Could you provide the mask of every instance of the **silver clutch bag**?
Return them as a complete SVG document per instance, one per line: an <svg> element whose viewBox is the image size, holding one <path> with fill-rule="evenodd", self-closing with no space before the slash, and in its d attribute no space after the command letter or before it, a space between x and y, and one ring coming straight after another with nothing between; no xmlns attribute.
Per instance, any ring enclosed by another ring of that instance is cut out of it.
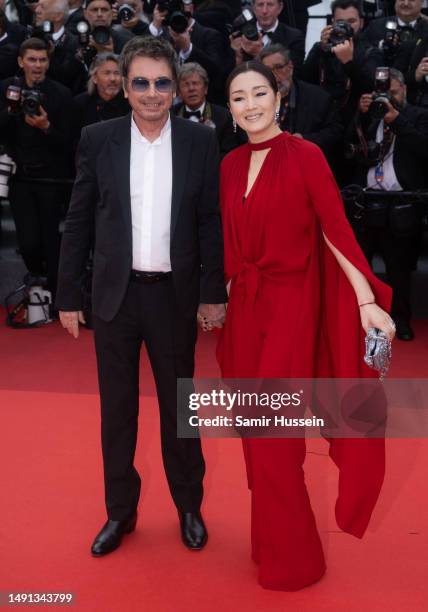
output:
<svg viewBox="0 0 428 612"><path fill-rule="evenodd" d="M376 328L369 328L368 332L365 339L366 352L364 358L365 363L370 367L378 371L380 380L384 379L388 371L390 365L392 353L391 342L384 332Z"/></svg>

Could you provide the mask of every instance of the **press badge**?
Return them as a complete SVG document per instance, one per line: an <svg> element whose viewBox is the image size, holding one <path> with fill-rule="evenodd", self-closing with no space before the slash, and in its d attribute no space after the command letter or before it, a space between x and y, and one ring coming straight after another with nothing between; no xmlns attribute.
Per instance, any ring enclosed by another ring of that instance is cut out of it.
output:
<svg viewBox="0 0 428 612"><path fill-rule="evenodd" d="M384 178L384 170L383 163L380 163L376 166L375 171L375 180L378 182L383 182Z"/></svg>

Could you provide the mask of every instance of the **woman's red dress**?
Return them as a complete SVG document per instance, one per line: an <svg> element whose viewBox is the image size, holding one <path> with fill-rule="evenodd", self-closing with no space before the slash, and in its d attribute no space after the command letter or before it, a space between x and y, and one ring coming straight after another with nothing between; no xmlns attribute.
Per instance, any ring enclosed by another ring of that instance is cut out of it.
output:
<svg viewBox="0 0 428 612"><path fill-rule="evenodd" d="M221 204L224 235L226 280L231 282L226 322L219 339L218 356L223 378L259 378L366 377L374 374L363 362L364 334L354 291L324 239L323 234L368 279L379 305L389 311L391 290L375 277L355 239L353 232L346 219L339 191L329 168L318 146L284 133L264 143L242 145L223 159L221 171ZM243 440L249 485L252 493L252 556L259 565L259 583L266 588L282 590L297 590L319 579L325 571L324 555L304 480L305 439L257 439ZM339 468L339 491L335 509L337 523L342 530L359 537L363 537L382 485L384 474L384 441L380 439L330 439L330 455ZM250 193L245 197L251 153L255 149L270 149Z"/></svg>

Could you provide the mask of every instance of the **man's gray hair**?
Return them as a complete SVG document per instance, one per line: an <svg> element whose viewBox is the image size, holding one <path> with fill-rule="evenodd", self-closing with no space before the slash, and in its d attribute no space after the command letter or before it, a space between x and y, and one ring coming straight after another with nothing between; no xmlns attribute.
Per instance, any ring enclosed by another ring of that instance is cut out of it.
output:
<svg viewBox="0 0 428 612"><path fill-rule="evenodd" d="M290 60L290 53L288 48L279 43L273 43L263 48L258 57L261 62L265 58L274 54L279 53L283 58L285 63L288 63Z"/></svg>
<svg viewBox="0 0 428 612"><path fill-rule="evenodd" d="M390 76L391 80L395 80L399 82L400 82L401 85L405 85L405 80L404 76L402 72L395 68L390 68Z"/></svg>
<svg viewBox="0 0 428 612"><path fill-rule="evenodd" d="M177 55L171 44L166 40L160 37L156 38L147 36L136 36L128 41L123 48L119 60L119 65L121 74L123 78L127 78L132 61L138 57L145 57L156 60L164 60L169 66L171 70L173 80L177 83Z"/></svg>
<svg viewBox="0 0 428 612"><path fill-rule="evenodd" d="M53 12L58 12L63 14L65 20L68 18L69 14L69 7L68 0L51 0L51 7L50 7Z"/></svg>
<svg viewBox="0 0 428 612"><path fill-rule="evenodd" d="M183 64L179 70L178 77L178 84L183 79L190 75L194 74L198 74L203 80L205 85L208 86L209 82L208 72L199 64L195 62L188 62L190 63Z"/></svg>
<svg viewBox="0 0 428 612"><path fill-rule="evenodd" d="M108 61L112 61L119 65L119 56L111 52L104 52L96 55L90 66L89 71L89 79L87 85L87 89L88 93L92 96L96 93L96 86L93 80L93 75L97 72L98 68Z"/></svg>

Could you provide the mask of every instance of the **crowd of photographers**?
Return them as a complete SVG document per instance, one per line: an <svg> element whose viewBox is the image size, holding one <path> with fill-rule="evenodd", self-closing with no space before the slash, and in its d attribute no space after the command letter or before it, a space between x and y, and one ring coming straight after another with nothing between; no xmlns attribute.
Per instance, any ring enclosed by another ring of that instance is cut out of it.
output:
<svg viewBox="0 0 428 612"><path fill-rule="evenodd" d="M394 289L393 316L397 325L397 336L406 341L415 337L411 325L411 278L417 262L425 212L423 192L428 185L428 0L367 1L335 0L331 6L331 19L318 40L305 56L305 40L309 7L320 3L315 0L284 2L277 0L163 0L58 0L0 0L0 160L0 197L7 195L7 174L15 169L8 195L15 222L20 251L31 277L47 276L47 288L54 294L60 241L59 226L74 173L74 156L81 129L86 125L128 114L129 106L123 95L117 58L126 42L134 36L163 36L176 48L180 69L175 113L189 120L201 122L216 130L222 156L246 140L244 135L233 125L224 94L225 79L235 65L256 57L274 71L282 98L279 119L281 128L317 144L323 150L344 193L347 210L357 236L369 260L378 252L385 261L387 279Z"/></svg>

